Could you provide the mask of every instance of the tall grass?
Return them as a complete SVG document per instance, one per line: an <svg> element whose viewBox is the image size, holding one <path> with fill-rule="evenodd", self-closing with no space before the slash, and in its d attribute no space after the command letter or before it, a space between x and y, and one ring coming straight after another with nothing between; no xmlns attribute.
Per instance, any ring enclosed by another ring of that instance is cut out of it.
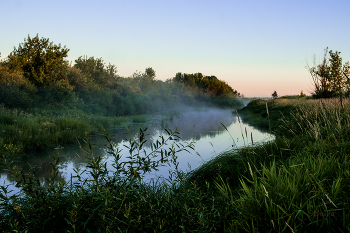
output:
<svg viewBox="0 0 350 233"><path fill-rule="evenodd" d="M342 108L337 100L322 100L322 102L316 101L305 102L295 111L289 115L281 116L279 123L279 129L275 128L282 136L278 136L272 147L268 145L263 146L266 152L261 151L261 148L252 149L258 157L264 157L263 162L257 163L250 157L245 160L243 154L248 154L249 150L242 150L240 156L249 167L238 178L241 185L232 187L222 179L215 182L216 186L237 213L231 227L237 227L246 232L267 232L271 231L280 232L314 232L318 231L333 232L342 232L350 230L350 213L349 208L350 200L347 194L350 190L349 154L350 150L349 131L349 121L350 113L347 107ZM288 102L284 100L276 103L276 109L281 108ZM234 189L237 193L230 191ZM260 101L261 106L264 101Z"/></svg>

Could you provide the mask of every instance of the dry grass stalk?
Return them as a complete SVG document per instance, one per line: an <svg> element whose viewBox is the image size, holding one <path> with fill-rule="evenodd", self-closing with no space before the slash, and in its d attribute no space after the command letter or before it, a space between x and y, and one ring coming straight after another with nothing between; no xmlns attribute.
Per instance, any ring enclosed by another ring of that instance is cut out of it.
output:
<svg viewBox="0 0 350 233"><path fill-rule="evenodd" d="M236 111L237 117L240 124L240 119L237 109Z"/></svg>
<svg viewBox="0 0 350 233"><path fill-rule="evenodd" d="M333 205L334 206L337 208L338 208L332 201L328 196L326 193L325 195L327 198Z"/></svg>
<svg viewBox="0 0 350 233"><path fill-rule="evenodd" d="M263 187L265 191L266 194L265 194L269 199L268 193L264 185L263 186Z"/></svg>
<svg viewBox="0 0 350 233"><path fill-rule="evenodd" d="M294 233L294 231L288 223L285 224L290 228L293 233Z"/></svg>
<svg viewBox="0 0 350 233"><path fill-rule="evenodd" d="M252 178L254 179L253 173L250 165L248 161L248 164L249 168Z"/></svg>

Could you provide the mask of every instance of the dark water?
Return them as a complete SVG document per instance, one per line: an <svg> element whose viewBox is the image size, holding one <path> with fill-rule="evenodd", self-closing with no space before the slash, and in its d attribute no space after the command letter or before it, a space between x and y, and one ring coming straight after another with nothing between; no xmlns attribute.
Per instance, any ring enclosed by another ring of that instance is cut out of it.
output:
<svg viewBox="0 0 350 233"><path fill-rule="evenodd" d="M167 137L164 128L169 128L173 130L177 127L183 140L179 141L184 144L194 141L195 150L190 153L183 151L177 154L178 156L179 168L185 172L198 167L205 162L218 155L219 153L229 149L251 145L251 133L253 136L254 144L265 141L273 140L273 136L267 133L262 132L253 127L238 121L237 114L231 110L206 109L201 111L195 111L179 114L169 117L157 116L144 123L136 124L131 125L130 132L137 132L141 126L148 126L145 148L146 152L150 152L149 142L159 139L159 136ZM38 166L38 176L41 178L48 178L52 168L50 164L53 160L49 155L55 155L58 151L61 159L59 179L70 180L71 174L75 175L74 168L78 168L85 169L86 163L86 159L78 143L64 145L62 149L50 148L36 155L31 155L27 157L22 161L16 164L25 171L29 171L28 163L32 166ZM93 149L94 155L102 155L107 163L107 167L110 171L114 169L111 165L113 162L113 157L108 154L105 146L106 142L99 136L93 136L90 141L93 145ZM128 140L129 134L125 127L121 127L114 130L112 138L114 142L118 143L118 148L122 149L123 160L128 154L128 150L123 146L128 144ZM145 176L145 180L150 180L154 178L161 177L168 178L169 171L173 167L166 167L161 167L159 171L150 173ZM0 180L1 184L9 184L9 190L19 191L14 187L14 183L9 180L9 176L5 171L1 171L0 176ZM81 140L80 143L85 149L87 145ZM248 138L243 139L242 134L246 137L246 130ZM228 133L222 124L226 126Z"/></svg>

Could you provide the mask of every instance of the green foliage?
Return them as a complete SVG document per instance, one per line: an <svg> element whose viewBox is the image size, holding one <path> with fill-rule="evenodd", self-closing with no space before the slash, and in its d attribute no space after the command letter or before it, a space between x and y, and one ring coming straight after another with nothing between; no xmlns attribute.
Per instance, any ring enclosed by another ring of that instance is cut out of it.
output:
<svg viewBox="0 0 350 233"><path fill-rule="evenodd" d="M143 75L141 79L141 89L144 93L153 89L154 85L154 80L156 76L156 74L153 68L149 67L145 69L145 73Z"/></svg>
<svg viewBox="0 0 350 233"><path fill-rule="evenodd" d="M23 72L24 77L37 86L45 86L50 85L58 81L65 82L68 71L68 63L65 59L67 56L69 49L53 44L53 42L49 42L49 39L43 38L39 39L39 36L32 38L28 35L27 39L11 52L4 64L12 70Z"/></svg>
<svg viewBox="0 0 350 233"><path fill-rule="evenodd" d="M0 64L0 85L15 86L22 88L32 88L35 86L29 82L22 74L21 72L17 70L13 71L10 70L8 66L6 66L1 63Z"/></svg>
<svg viewBox="0 0 350 233"><path fill-rule="evenodd" d="M29 108L34 106L36 102L35 96L36 90L35 88L21 88L17 86L11 85L1 85L0 88L0 102L5 105L4 106L8 107L21 108Z"/></svg>
<svg viewBox="0 0 350 233"><path fill-rule="evenodd" d="M34 107L47 108L55 107L63 109L67 107L83 110L87 112L97 112L110 116L130 115L164 111L166 106L172 106L169 108L178 108L182 106L214 105L220 107L237 107L241 105L240 101L236 99L237 93L227 84L213 76L204 76L200 73L192 74L184 74L178 73L176 77L165 82L159 80L155 80L156 74L155 70L151 67L146 68L144 73L136 72L130 77L118 77L116 66L111 64L106 65L101 58L82 56L75 60L74 66L69 66L66 59L69 49L54 44L45 38L41 38L37 35L34 39L29 37L22 43L8 56L6 60L0 63L0 96L0 100L6 107L28 109Z"/></svg>
<svg viewBox="0 0 350 233"><path fill-rule="evenodd" d="M96 85L100 88L111 88L118 78L117 73L117 69L115 65L110 64L110 62L107 66L101 58L97 58L91 57L87 58L87 56L81 56L75 60L74 68L78 69L81 71L71 69L76 78L79 77L80 80L87 80L83 83L87 83L91 86ZM79 75L80 72L85 76L80 79ZM72 82L77 82L77 80L72 79ZM82 86L84 84L78 84Z"/></svg>
<svg viewBox="0 0 350 233"><path fill-rule="evenodd" d="M348 89L349 84L349 80L346 79L346 75L349 76L350 68L350 63L348 62L342 65L342 59L340 56L340 52L336 51L336 52L329 51L329 56L327 58L328 48L325 49L324 57L322 63L317 65L314 60L314 67L308 67L310 73L312 77L314 88L313 96L319 98L327 98L339 96L342 96L343 92Z"/></svg>
<svg viewBox="0 0 350 233"><path fill-rule="evenodd" d="M299 97L300 98L306 97L306 96L303 92L303 90L301 90Z"/></svg>
<svg viewBox="0 0 350 233"><path fill-rule="evenodd" d="M50 86L46 86L38 88L36 93L36 97L39 101L35 105L36 107L40 107L45 108L45 106L54 106L60 108L70 107L74 107L78 105L79 101L75 93L71 88L70 86L67 86L65 82L62 83L59 81L54 84L54 85Z"/></svg>
<svg viewBox="0 0 350 233"><path fill-rule="evenodd" d="M32 107L35 102L35 95L37 88L26 79L23 76L20 71L10 71L8 67L3 65L0 62L0 103L7 107L24 108Z"/></svg>
<svg viewBox="0 0 350 233"><path fill-rule="evenodd" d="M21 231L61 232L66 231L80 232L85 231L89 232L108 231L141 231L149 229L162 229L170 223L159 222L164 215L162 212L158 212L159 198L167 200L170 210L174 210L176 205L169 203L169 196L162 196L163 193L170 195L176 188L177 182L181 182L183 174L177 170L174 173L172 185L157 190L156 188L141 183L145 173L155 170L160 166L167 163L177 164L177 153L183 150L193 149L192 143L185 145L175 143L179 138L179 131L165 130L168 135L151 144L152 152L148 154L142 149L146 141L145 136L146 128L141 128L137 135L130 135L128 148L130 153L126 162L121 161L120 151L111 141L108 135L104 133L108 146L108 151L114 159L114 170L111 176L102 157L93 155L92 147L88 143L88 149L84 149L90 170L76 170L76 176L72 177L71 182L57 181L59 165L59 158L54 158L51 175L44 186L40 181L34 168L27 174L8 163L5 156L3 158L8 168L12 170L17 184L24 192L23 196L15 196L0 195L0 211L5 214L0 216L0 225L2 230L6 232L15 229ZM172 146L168 149L163 148L166 144L172 142ZM7 187L1 186L3 192L7 195ZM85 171L90 175L86 178L82 175ZM167 213L169 209L163 209ZM192 217L194 222L196 217ZM176 218L176 223L180 220Z"/></svg>
<svg viewBox="0 0 350 233"><path fill-rule="evenodd" d="M70 84L74 87L75 91L79 91L81 90L88 89L88 79L86 75L78 68L73 67L69 67L69 72L67 76L67 79Z"/></svg>
<svg viewBox="0 0 350 233"><path fill-rule="evenodd" d="M17 149L15 154L12 155L16 156L25 153L38 151L49 146L74 142L78 138L82 138L87 133L96 133L103 128L108 128L114 125L120 125L128 119L122 117L118 118L114 117L104 117L96 115L85 114L84 112L67 110L63 111L51 110L36 109L38 111L28 112L7 109L1 106L0 111L0 154L4 152L4 145L14 145Z"/></svg>
<svg viewBox="0 0 350 233"><path fill-rule="evenodd" d="M200 73L190 74L183 74L179 72L176 75L172 80L174 82L183 84L184 86L190 90L195 93L202 93L206 94L210 96L237 96L238 92L237 91L232 89L227 83L218 79L214 76L204 76Z"/></svg>

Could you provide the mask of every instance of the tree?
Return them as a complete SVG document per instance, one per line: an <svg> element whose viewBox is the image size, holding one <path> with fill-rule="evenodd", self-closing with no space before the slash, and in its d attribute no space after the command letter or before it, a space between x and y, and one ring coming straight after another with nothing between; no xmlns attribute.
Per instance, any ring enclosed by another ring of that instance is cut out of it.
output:
<svg viewBox="0 0 350 233"><path fill-rule="evenodd" d="M272 95L273 98L277 98L278 96L277 91L274 91Z"/></svg>
<svg viewBox="0 0 350 233"><path fill-rule="evenodd" d="M146 76L153 80L154 80L154 79L156 76L155 72L152 67L149 67L145 69L145 72Z"/></svg>
<svg viewBox="0 0 350 233"><path fill-rule="evenodd" d="M12 70L23 72L23 74L29 81L37 86L47 86L56 83L57 81L66 79L68 71L68 61L65 60L69 50L64 46L62 49L61 44L57 45L49 41L49 38L39 38L38 34L33 39L28 35L24 42L19 44L18 48L15 47L13 51L9 55L4 63L7 66Z"/></svg>
<svg viewBox="0 0 350 233"><path fill-rule="evenodd" d="M300 98L306 97L306 96L303 92L303 90L301 90L299 97Z"/></svg>
<svg viewBox="0 0 350 233"><path fill-rule="evenodd" d="M141 75L141 88L143 92L149 91L149 90L153 89L153 85L154 79L156 76L156 74L152 67L149 67L145 69L145 73Z"/></svg>
<svg viewBox="0 0 350 233"><path fill-rule="evenodd" d="M331 88L332 91L337 95L341 96L342 94L342 90L344 86L345 78L342 72L342 59L340 56L340 52L337 52L337 50L334 54L332 51L333 50L329 51L330 56L329 61L329 76L328 76Z"/></svg>
<svg viewBox="0 0 350 233"><path fill-rule="evenodd" d="M109 63L108 65L105 64L102 58L97 58L91 57L87 58L87 56L80 56L75 61L74 68L76 68L80 69L83 74L86 75L87 80L92 84L98 85L100 87L104 87L104 88L110 85L118 79L117 72L117 68L116 66Z"/></svg>
<svg viewBox="0 0 350 233"><path fill-rule="evenodd" d="M244 98L246 96L242 93L238 92L237 97Z"/></svg>
<svg viewBox="0 0 350 233"><path fill-rule="evenodd" d="M211 96L218 96L216 97L223 96L237 96L238 92L231 87L225 82L221 80L214 76L205 76L201 74L203 73L187 74L177 73L173 80L176 83L180 83L182 84L191 92L195 94L205 94Z"/></svg>
<svg viewBox="0 0 350 233"><path fill-rule="evenodd" d="M273 97L272 102L273 106L275 103L275 98L279 97L278 96L277 91L274 91L272 94L272 99Z"/></svg>
<svg viewBox="0 0 350 233"><path fill-rule="evenodd" d="M319 98L329 98L339 96L342 105L342 98L344 90L349 83L345 76L349 74L350 67L349 62L342 64L342 59L339 51L334 52L333 53L331 49L328 53L328 48L326 48L325 51L322 63L317 65L314 57L314 67L307 66L312 78L314 89L313 96ZM327 55L329 52L329 58Z"/></svg>

